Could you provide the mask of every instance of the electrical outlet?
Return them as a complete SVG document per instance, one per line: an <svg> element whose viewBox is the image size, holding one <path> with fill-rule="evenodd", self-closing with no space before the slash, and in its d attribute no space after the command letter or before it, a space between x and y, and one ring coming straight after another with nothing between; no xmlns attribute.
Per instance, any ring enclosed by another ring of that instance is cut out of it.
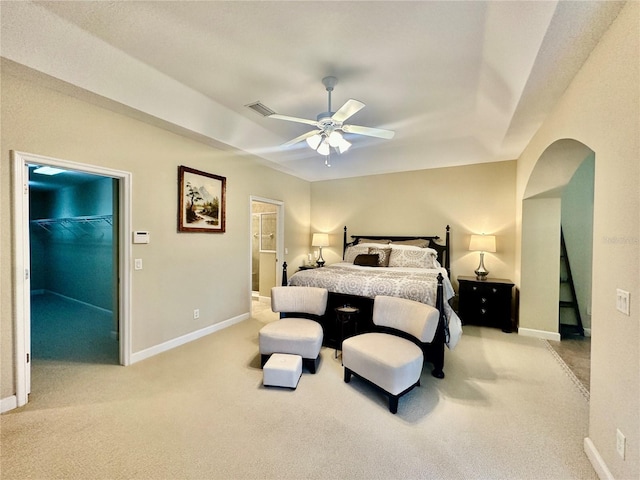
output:
<svg viewBox="0 0 640 480"><path fill-rule="evenodd" d="M617 452L624 461L625 455L626 439L622 432L618 429L616 431L616 448Z"/></svg>
<svg viewBox="0 0 640 480"><path fill-rule="evenodd" d="M195 319L199 319L200 315L199 309L194 309L193 314L193 318Z"/></svg>
<svg viewBox="0 0 640 480"><path fill-rule="evenodd" d="M623 314L630 315L630 306L629 304L630 300L630 296L629 292L621 289L616 289L616 306L617 310L623 313Z"/></svg>

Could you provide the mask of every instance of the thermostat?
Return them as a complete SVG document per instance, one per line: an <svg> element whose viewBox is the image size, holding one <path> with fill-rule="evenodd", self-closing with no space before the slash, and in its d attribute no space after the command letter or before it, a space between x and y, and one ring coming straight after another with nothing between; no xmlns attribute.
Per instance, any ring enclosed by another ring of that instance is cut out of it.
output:
<svg viewBox="0 0 640 480"><path fill-rule="evenodd" d="M147 231L135 231L133 235L133 243L136 244L146 244L150 243L150 233Z"/></svg>

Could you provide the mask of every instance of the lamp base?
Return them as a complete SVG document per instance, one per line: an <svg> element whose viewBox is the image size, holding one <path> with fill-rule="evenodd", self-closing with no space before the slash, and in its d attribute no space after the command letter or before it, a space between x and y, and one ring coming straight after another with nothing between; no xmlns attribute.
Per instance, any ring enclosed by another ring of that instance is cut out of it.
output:
<svg viewBox="0 0 640 480"><path fill-rule="evenodd" d="M325 263L325 261L322 256L322 247L319 247L319 255L316 261L317 266L322 268Z"/></svg>
<svg viewBox="0 0 640 480"><path fill-rule="evenodd" d="M478 280L486 280L489 272L487 271L482 271L476 270L475 272L477 281Z"/></svg>
<svg viewBox="0 0 640 480"><path fill-rule="evenodd" d="M485 252L481 252L480 255L480 263L478 267L475 271L477 281L478 280L486 280L487 277L489 272L485 269L483 261L484 253Z"/></svg>

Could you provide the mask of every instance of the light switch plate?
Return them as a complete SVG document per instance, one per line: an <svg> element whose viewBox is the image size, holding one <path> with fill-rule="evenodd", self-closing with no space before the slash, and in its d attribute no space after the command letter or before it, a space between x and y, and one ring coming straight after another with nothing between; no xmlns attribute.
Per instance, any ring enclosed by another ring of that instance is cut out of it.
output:
<svg viewBox="0 0 640 480"><path fill-rule="evenodd" d="M630 315L630 297L629 292L621 289L617 289L616 294L616 306L617 310L627 315Z"/></svg>
<svg viewBox="0 0 640 480"><path fill-rule="evenodd" d="M138 258L134 260L134 269L137 270L142 270L142 259Z"/></svg>

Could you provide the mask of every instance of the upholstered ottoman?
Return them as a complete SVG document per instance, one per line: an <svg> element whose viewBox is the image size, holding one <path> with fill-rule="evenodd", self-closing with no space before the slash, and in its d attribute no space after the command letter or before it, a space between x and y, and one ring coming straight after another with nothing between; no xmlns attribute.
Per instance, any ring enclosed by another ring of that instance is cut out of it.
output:
<svg viewBox="0 0 640 480"><path fill-rule="evenodd" d="M352 373L367 380L385 391L389 396L389 410L393 413L397 412L398 398L420 384L423 361L423 354L421 349L411 341L394 335L374 332L350 337L343 342L342 355L344 370L344 382L349 383Z"/></svg>
<svg viewBox="0 0 640 480"><path fill-rule="evenodd" d="M263 385L268 386L272 386L285 387L294 389L296 388L302 373L302 359L299 355L279 354L273 354L266 363L263 368Z"/></svg>
<svg viewBox="0 0 640 480"><path fill-rule="evenodd" d="M283 318L266 325L259 331L259 350L262 357L261 361L264 366L270 355L277 353L285 353L302 357L311 373L315 373L323 338L323 329L317 321L299 318Z"/></svg>

